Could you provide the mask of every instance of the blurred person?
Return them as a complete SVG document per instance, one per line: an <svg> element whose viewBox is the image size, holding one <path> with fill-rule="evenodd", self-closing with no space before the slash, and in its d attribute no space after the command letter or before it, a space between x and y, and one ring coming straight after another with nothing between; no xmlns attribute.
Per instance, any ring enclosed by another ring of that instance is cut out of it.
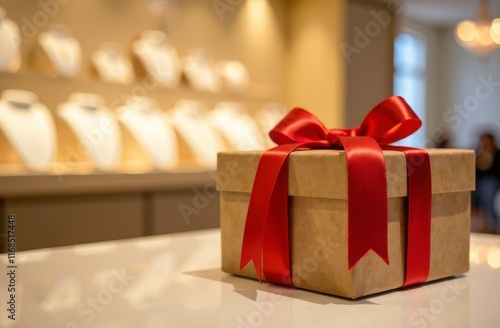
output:
<svg viewBox="0 0 500 328"><path fill-rule="evenodd" d="M481 213L485 220L485 225L482 231L489 232L500 233L500 229L498 217L494 204L495 195L499 189L500 185L500 152L496 144L495 137L489 133L484 133L480 135L480 146L476 154L476 190L472 192L472 206Z"/></svg>
<svg viewBox="0 0 500 328"><path fill-rule="evenodd" d="M437 131L441 130L443 132L440 134L438 134L436 139L434 139L434 144L433 148L451 148L451 144L449 134L447 131L441 128Z"/></svg>

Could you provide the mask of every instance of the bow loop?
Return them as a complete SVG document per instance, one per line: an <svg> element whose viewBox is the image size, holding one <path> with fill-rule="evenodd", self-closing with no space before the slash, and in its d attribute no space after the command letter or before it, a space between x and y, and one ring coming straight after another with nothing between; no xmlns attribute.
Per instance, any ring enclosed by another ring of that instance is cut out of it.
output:
<svg viewBox="0 0 500 328"><path fill-rule="evenodd" d="M360 126L358 135L369 136L376 140L381 145L387 145L400 140L412 134L420 128L422 124L421 120L417 116L403 98L398 96L393 96L383 101L374 107L367 115Z"/></svg>
<svg viewBox="0 0 500 328"><path fill-rule="evenodd" d="M273 141L280 145L285 144L324 141L326 140L327 132L326 128L318 118L306 110L299 108L295 108L277 124L277 126L270 131L269 135Z"/></svg>
<svg viewBox="0 0 500 328"><path fill-rule="evenodd" d="M313 148L315 144L319 148L329 147L338 149L343 147L338 137L348 137L365 136L373 138L379 145L387 145L402 139L412 134L419 129L422 123L404 99L398 96L393 96L381 102L371 111L368 114L359 127L348 129L334 129L328 130L318 118L306 110L299 108L295 108L284 118L279 123L269 134L272 140L279 145L295 143L313 143L309 146Z"/></svg>

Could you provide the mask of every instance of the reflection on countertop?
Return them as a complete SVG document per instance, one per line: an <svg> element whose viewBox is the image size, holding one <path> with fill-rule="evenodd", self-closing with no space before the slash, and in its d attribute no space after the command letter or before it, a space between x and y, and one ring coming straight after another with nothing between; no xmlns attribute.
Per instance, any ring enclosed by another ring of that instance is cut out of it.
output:
<svg viewBox="0 0 500 328"><path fill-rule="evenodd" d="M171 327L331 327L333 322L340 327L378 327L382 321L385 327L495 327L500 321L500 312L496 308L500 302L500 237L474 234L471 239L471 271L464 275L412 288L384 293L354 301L303 290L286 288L226 274L220 271L220 233L217 229L195 232L22 252L16 253L16 320L10 320L5 310L0 318L0 327L58 327L65 328L88 327L96 328ZM4 308L8 298L9 277L5 273L0 276L0 298ZM7 257L2 253L0 259L3 269L7 269Z"/></svg>
<svg viewBox="0 0 500 328"><path fill-rule="evenodd" d="M470 259L471 265L487 264L489 266L493 269L500 269L500 244L499 242L500 236L491 235L487 234L474 234L474 238L472 238L470 248Z"/></svg>

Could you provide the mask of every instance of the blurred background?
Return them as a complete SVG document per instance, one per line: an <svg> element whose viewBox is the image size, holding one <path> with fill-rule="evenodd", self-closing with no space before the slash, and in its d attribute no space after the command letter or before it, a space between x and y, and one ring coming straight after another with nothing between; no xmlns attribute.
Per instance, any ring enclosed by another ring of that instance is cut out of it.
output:
<svg viewBox="0 0 500 328"><path fill-rule="evenodd" d="M500 1L460 0L89 0L0 1L0 197L1 233L6 234L5 220L10 213L17 214L18 250L118 239L217 227L219 223L218 193L215 189L216 153L222 150L266 149L274 145L266 134L292 107L304 107L318 116L328 128L355 127L378 102L392 95L402 95L424 123L420 130L399 144L418 147L475 149L477 156L477 189L472 195L472 231L499 233L500 193L500 157L496 140L500 137Z"/></svg>

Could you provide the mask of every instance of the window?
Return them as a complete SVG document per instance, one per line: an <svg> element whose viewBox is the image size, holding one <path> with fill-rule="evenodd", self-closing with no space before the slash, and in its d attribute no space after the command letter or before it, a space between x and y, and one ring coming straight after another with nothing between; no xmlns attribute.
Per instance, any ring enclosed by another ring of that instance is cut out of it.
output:
<svg viewBox="0 0 500 328"><path fill-rule="evenodd" d="M419 33L415 31L405 29L396 37L394 45L394 95L398 95L403 97L423 122L422 127L412 135L397 143L399 145L415 147L424 147L425 141L425 91L426 47L424 37Z"/></svg>

